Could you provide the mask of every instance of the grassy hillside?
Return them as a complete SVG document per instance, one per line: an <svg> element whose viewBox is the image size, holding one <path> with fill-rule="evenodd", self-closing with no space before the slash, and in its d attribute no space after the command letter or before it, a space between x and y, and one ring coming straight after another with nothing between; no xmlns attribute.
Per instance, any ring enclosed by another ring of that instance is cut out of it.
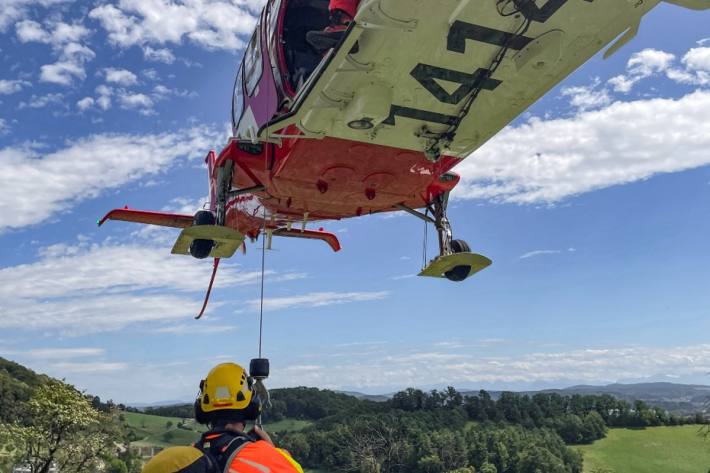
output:
<svg viewBox="0 0 710 473"><path fill-rule="evenodd" d="M140 413L124 412L122 414L124 421L136 440L132 444L136 446L159 446L163 447L175 445L186 445L190 444L199 438L200 434L204 429L193 421L174 417L166 417L150 415ZM184 428L178 427L180 424Z"/></svg>
<svg viewBox="0 0 710 473"><path fill-rule="evenodd" d="M579 447L584 456L584 473L705 473L710 469L710 441L698 435L699 427L693 425L677 427L657 427L642 429L611 429L606 438L598 441L591 445Z"/></svg>
<svg viewBox="0 0 710 473"><path fill-rule="evenodd" d="M130 443L134 446L156 446L165 447L170 446L189 445L198 439L202 432L206 430L204 426L199 425L191 419L185 419L177 417L168 417L129 412L122 413L124 421L136 440ZM265 425L267 432L275 432L298 431L310 425L309 421L290 419L286 419Z"/></svg>

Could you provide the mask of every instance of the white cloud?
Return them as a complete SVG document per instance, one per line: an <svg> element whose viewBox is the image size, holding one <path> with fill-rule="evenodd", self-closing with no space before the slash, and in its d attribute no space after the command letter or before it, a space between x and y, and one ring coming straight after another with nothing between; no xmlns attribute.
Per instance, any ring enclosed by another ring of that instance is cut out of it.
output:
<svg viewBox="0 0 710 473"><path fill-rule="evenodd" d="M48 32L44 30L40 23L30 20L25 20L17 23L15 26L18 39L22 42L38 42L47 43L51 42L51 36Z"/></svg>
<svg viewBox="0 0 710 473"><path fill-rule="evenodd" d="M86 77L85 69L80 65L70 62L59 62L41 66L40 81L61 85L68 86L72 85L75 78L82 80Z"/></svg>
<svg viewBox="0 0 710 473"><path fill-rule="evenodd" d="M256 12L264 1L184 0L171 1L165 0L119 0L116 5L106 3L91 10L89 16L99 22L107 32L110 41L119 47L143 46L146 59L161 60L165 62L171 58L165 49L152 49L148 51L145 46L150 45L180 44L185 40L209 49L223 49L235 51L245 45L240 37L251 33L256 22Z"/></svg>
<svg viewBox="0 0 710 473"><path fill-rule="evenodd" d="M96 89L98 96L96 99L96 103L101 109L105 111L111 108L112 104L111 98L114 92L112 88L105 85L99 85Z"/></svg>
<svg viewBox="0 0 710 473"><path fill-rule="evenodd" d="M683 58L682 61L686 66L692 69L706 71L710 71L710 47L703 47L699 48L693 48L686 53Z"/></svg>
<svg viewBox="0 0 710 473"><path fill-rule="evenodd" d="M171 64L175 61L175 57L169 49L165 48L151 48L149 45L143 48L144 57L147 61L151 61L160 62L167 64Z"/></svg>
<svg viewBox="0 0 710 473"><path fill-rule="evenodd" d="M148 96L144 94L140 93L122 93L119 97L122 108L132 109L139 108L148 109L152 108L153 104L153 100Z"/></svg>
<svg viewBox="0 0 710 473"><path fill-rule="evenodd" d="M613 87L616 92L628 93L632 90L633 86L642 80L655 74L667 71L671 66L675 59L675 55L663 51L652 49L646 49L632 55L627 64L627 74L616 76L608 81Z"/></svg>
<svg viewBox="0 0 710 473"><path fill-rule="evenodd" d="M48 64L41 67L40 80L46 82L67 86L72 85L75 79L82 80L86 79L85 64L95 58L95 53L81 42L90 35L90 31L81 24L71 24L60 22L48 22L45 29L41 24L31 20L24 20L16 24L16 32L18 39L22 42L38 42L50 45L58 57L58 61L52 64Z"/></svg>
<svg viewBox="0 0 710 473"><path fill-rule="evenodd" d="M48 372L60 372L64 374L72 374L81 373L88 374L122 371L128 370L129 365L125 363L97 362L85 362L79 363L64 362L60 363L51 363L48 367Z"/></svg>
<svg viewBox="0 0 710 473"><path fill-rule="evenodd" d="M563 88L561 93L563 97L568 97L572 106L582 111L590 110L600 108L609 105L612 101L610 94L605 88L598 89L600 83L597 79L595 83L589 86L580 86Z"/></svg>
<svg viewBox="0 0 710 473"><path fill-rule="evenodd" d="M24 20L15 25L17 37L22 42L38 42L51 45L56 48L60 48L64 45L74 43L78 43L84 40L90 35L90 31L83 25L76 23L72 24L61 22L49 22L46 29L40 23L30 20Z"/></svg>
<svg viewBox="0 0 710 473"><path fill-rule="evenodd" d="M710 91L697 91L678 99L654 99L615 103L600 110L583 112L573 117L548 120L534 119L523 125L505 129L455 169L462 175L462 182L453 193L460 198L476 198L515 203L548 203L586 192L645 179L657 174L682 171L710 164Z"/></svg>
<svg viewBox="0 0 710 473"><path fill-rule="evenodd" d="M264 299L264 310L281 310L307 307L318 307L343 304L348 303L381 300L386 298L390 293L386 291L380 291L378 292L316 292L302 295L270 298ZM253 310L259 309L260 300L252 300L248 302Z"/></svg>
<svg viewBox="0 0 710 473"><path fill-rule="evenodd" d="M44 359L48 360L80 358L91 357L97 357L104 354L105 350L101 348L47 348L43 349L35 349L29 350L23 353L27 357L35 359Z"/></svg>
<svg viewBox="0 0 710 473"><path fill-rule="evenodd" d="M150 68L142 71L142 74L147 78L153 81L155 81L159 80L159 76L157 71L154 69Z"/></svg>
<svg viewBox="0 0 710 473"><path fill-rule="evenodd" d="M17 93L21 91L24 87L28 87L31 85L29 82L21 80L8 80L0 79L0 95L9 95Z"/></svg>
<svg viewBox="0 0 710 473"><path fill-rule="evenodd" d="M550 255L559 254L563 251L560 250L536 250L524 254L519 257L519 259L527 259L532 258L538 256Z"/></svg>
<svg viewBox="0 0 710 473"><path fill-rule="evenodd" d="M171 325L157 329L156 332L161 333L184 335L193 335L216 334L228 332L236 330L237 326L225 325L210 325L201 321L194 324L189 324Z"/></svg>
<svg viewBox="0 0 710 473"><path fill-rule="evenodd" d="M107 83L112 83L124 86L128 86L133 85L137 83L137 76L132 72L128 70L124 69L111 68L107 68L103 70L105 75Z"/></svg>
<svg viewBox="0 0 710 473"><path fill-rule="evenodd" d="M70 246L61 244L44 248L35 262L0 269L0 298L3 302L0 329L58 332L71 335L117 330L136 325L159 324L157 328L165 328L165 322L179 320L191 321L201 305L203 294L211 273L212 265L196 261L190 257L170 255L169 249L137 244L119 244L106 243L99 245L86 245ZM223 265L215 284L216 288L258 284L261 276L261 271L245 271L235 265ZM298 273L268 273L270 281L287 281L303 277ZM205 323L195 330L231 330L229 326ZM171 324L164 331L168 333L179 333L182 329ZM212 312L220 307L212 304Z"/></svg>
<svg viewBox="0 0 710 473"><path fill-rule="evenodd" d="M689 50L684 56L681 61L685 69L678 69L674 68L669 70L667 74L669 78L678 82L686 84L705 86L710 84L710 47L700 47Z"/></svg>
<svg viewBox="0 0 710 473"><path fill-rule="evenodd" d="M176 132L151 135L131 135L109 134L94 135L69 143L65 148L47 153L39 153L36 149L20 146L0 149L0 186L3 190L3 195L0 199L0 231L10 228L17 228L38 223L69 208L78 201L97 196L107 189L117 188L145 176L158 174L169 168L173 161L183 157L201 158L205 151L221 141L221 134L203 126ZM43 182L43 186L37 186L36 182ZM51 180L44 179L49 175L53 176Z"/></svg>
<svg viewBox="0 0 710 473"><path fill-rule="evenodd" d="M560 254L564 252L563 250L536 250L525 253L518 258L520 259L527 259L539 256L552 255L556 254ZM570 248L565 251L570 252L574 252L577 251L573 248Z"/></svg>
<svg viewBox="0 0 710 473"><path fill-rule="evenodd" d="M95 102L95 100L91 97L85 97L77 102L77 107L82 111L86 110L94 106Z"/></svg>
<svg viewBox="0 0 710 473"><path fill-rule="evenodd" d="M627 347L582 349L559 352L539 352L508 356L490 356L443 351L433 352L425 351L384 356L378 354L341 364L329 365L297 365L285 366L272 376L272 382L279 385L307 385L340 389L344 387L389 390L421 385L424 379L426 385L483 386L509 386L513 385L582 383L601 384L668 374L683 376L697 376L710 372L710 344L664 348L646 347Z"/></svg>
<svg viewBox="0 0 710 473"><path fill-rule="evenodd" d="M30 7L37 6L48 7L57 4L69 2L71 0L3 0L0 10L0 32L5 32L8 26L12 25L15 22L24 18L27 14Z"/></svg>
<svg viewBox="0 0 710 473"><path fill-rule="evenodd" d="M30 108L36 108L34 109L44 108L50 105L56 105L58 106L63 105L64 98L63 94L59 93L52 93L42 96L32 95L28 102L21 102L18 107L22 109L29 107Z"/></svg>
<svg viewBox="0 0 710 473"><path fill-rule="evenodd" d="M8 129L9 127L5 119L0 118L0 134L1 134L5 133Z"/></svg>

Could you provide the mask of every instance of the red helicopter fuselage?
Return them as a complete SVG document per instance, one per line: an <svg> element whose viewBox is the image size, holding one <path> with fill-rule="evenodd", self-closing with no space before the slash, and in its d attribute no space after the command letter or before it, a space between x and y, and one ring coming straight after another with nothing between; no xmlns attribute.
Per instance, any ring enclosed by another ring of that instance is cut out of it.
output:
<svg viewBox="0 0 710 473"><path fill-rule="evenodd" d="M235 189L260 189L229 199L224 224L254 239L264 228L273 230L293 225L303 226L309 221L335 220L375 213L401 210L398 204L414 209L426 206L436 196L453 189L459 179L457 175L448 172L459 160L445 157L436 162L429 161L423 152L328 137L317 139L306 137L295 125L277 131L274 142L248 144L241 140L232 140L215 160L208 159L213 192L216 186L214 171L228 161L234 161L231 186ZM232 119L236 137L248 122L258 130L289 112L299 86L312 72L294 70L301 64L316 66L321 57L303 45L307 29L318 29L327 24L327 1L322 1L321 9L297 0L271 0L264 9L259 22L245 53L235 82ZM298 24L298 17L308 18L307 25ZM216 196L212 194L212 205L216 204Z"/></svg>

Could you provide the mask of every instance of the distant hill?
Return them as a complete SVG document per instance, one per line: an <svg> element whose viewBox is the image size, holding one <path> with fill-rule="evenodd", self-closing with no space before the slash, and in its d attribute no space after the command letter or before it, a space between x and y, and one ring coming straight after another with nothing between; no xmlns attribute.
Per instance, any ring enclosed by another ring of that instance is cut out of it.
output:
<svg viewBox="0 0 710 473"><path fill-rule="evenodd" d="M377 402L383 402L392 398L392 394L375 395L366 394L353 391L336 391L336 392L351 396L361 400L367 400Z"/></svg>

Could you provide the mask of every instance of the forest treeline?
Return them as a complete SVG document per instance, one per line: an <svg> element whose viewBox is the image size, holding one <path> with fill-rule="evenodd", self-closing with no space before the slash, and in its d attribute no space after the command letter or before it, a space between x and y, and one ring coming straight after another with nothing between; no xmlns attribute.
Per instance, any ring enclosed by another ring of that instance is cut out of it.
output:
<svg viewBox="0 0 710 473"><path fill-rule="evenodd" d="M319 389L302 387L272 390L272 406L267 410L263 420L268 423L288 418L314 421L313 425L301 431L277 435L277 440L307 467L333 471L441 473L445 472L468 473L576 473L582 471L582 457L567 445L590 443L604 437L609 427L644 427L705 422L702 415L686 417L675 415L641 401L631 403L608 395L579 395L565 396L555 393L538 393L531 396L505 392L497 400L484 390L475 395L464 395L453 388L426 392L416 389L407 389L382 402L361 400L349 395ZM191 415L192 406L184 405L145 409L150 414L181 417Z"/></svg>

